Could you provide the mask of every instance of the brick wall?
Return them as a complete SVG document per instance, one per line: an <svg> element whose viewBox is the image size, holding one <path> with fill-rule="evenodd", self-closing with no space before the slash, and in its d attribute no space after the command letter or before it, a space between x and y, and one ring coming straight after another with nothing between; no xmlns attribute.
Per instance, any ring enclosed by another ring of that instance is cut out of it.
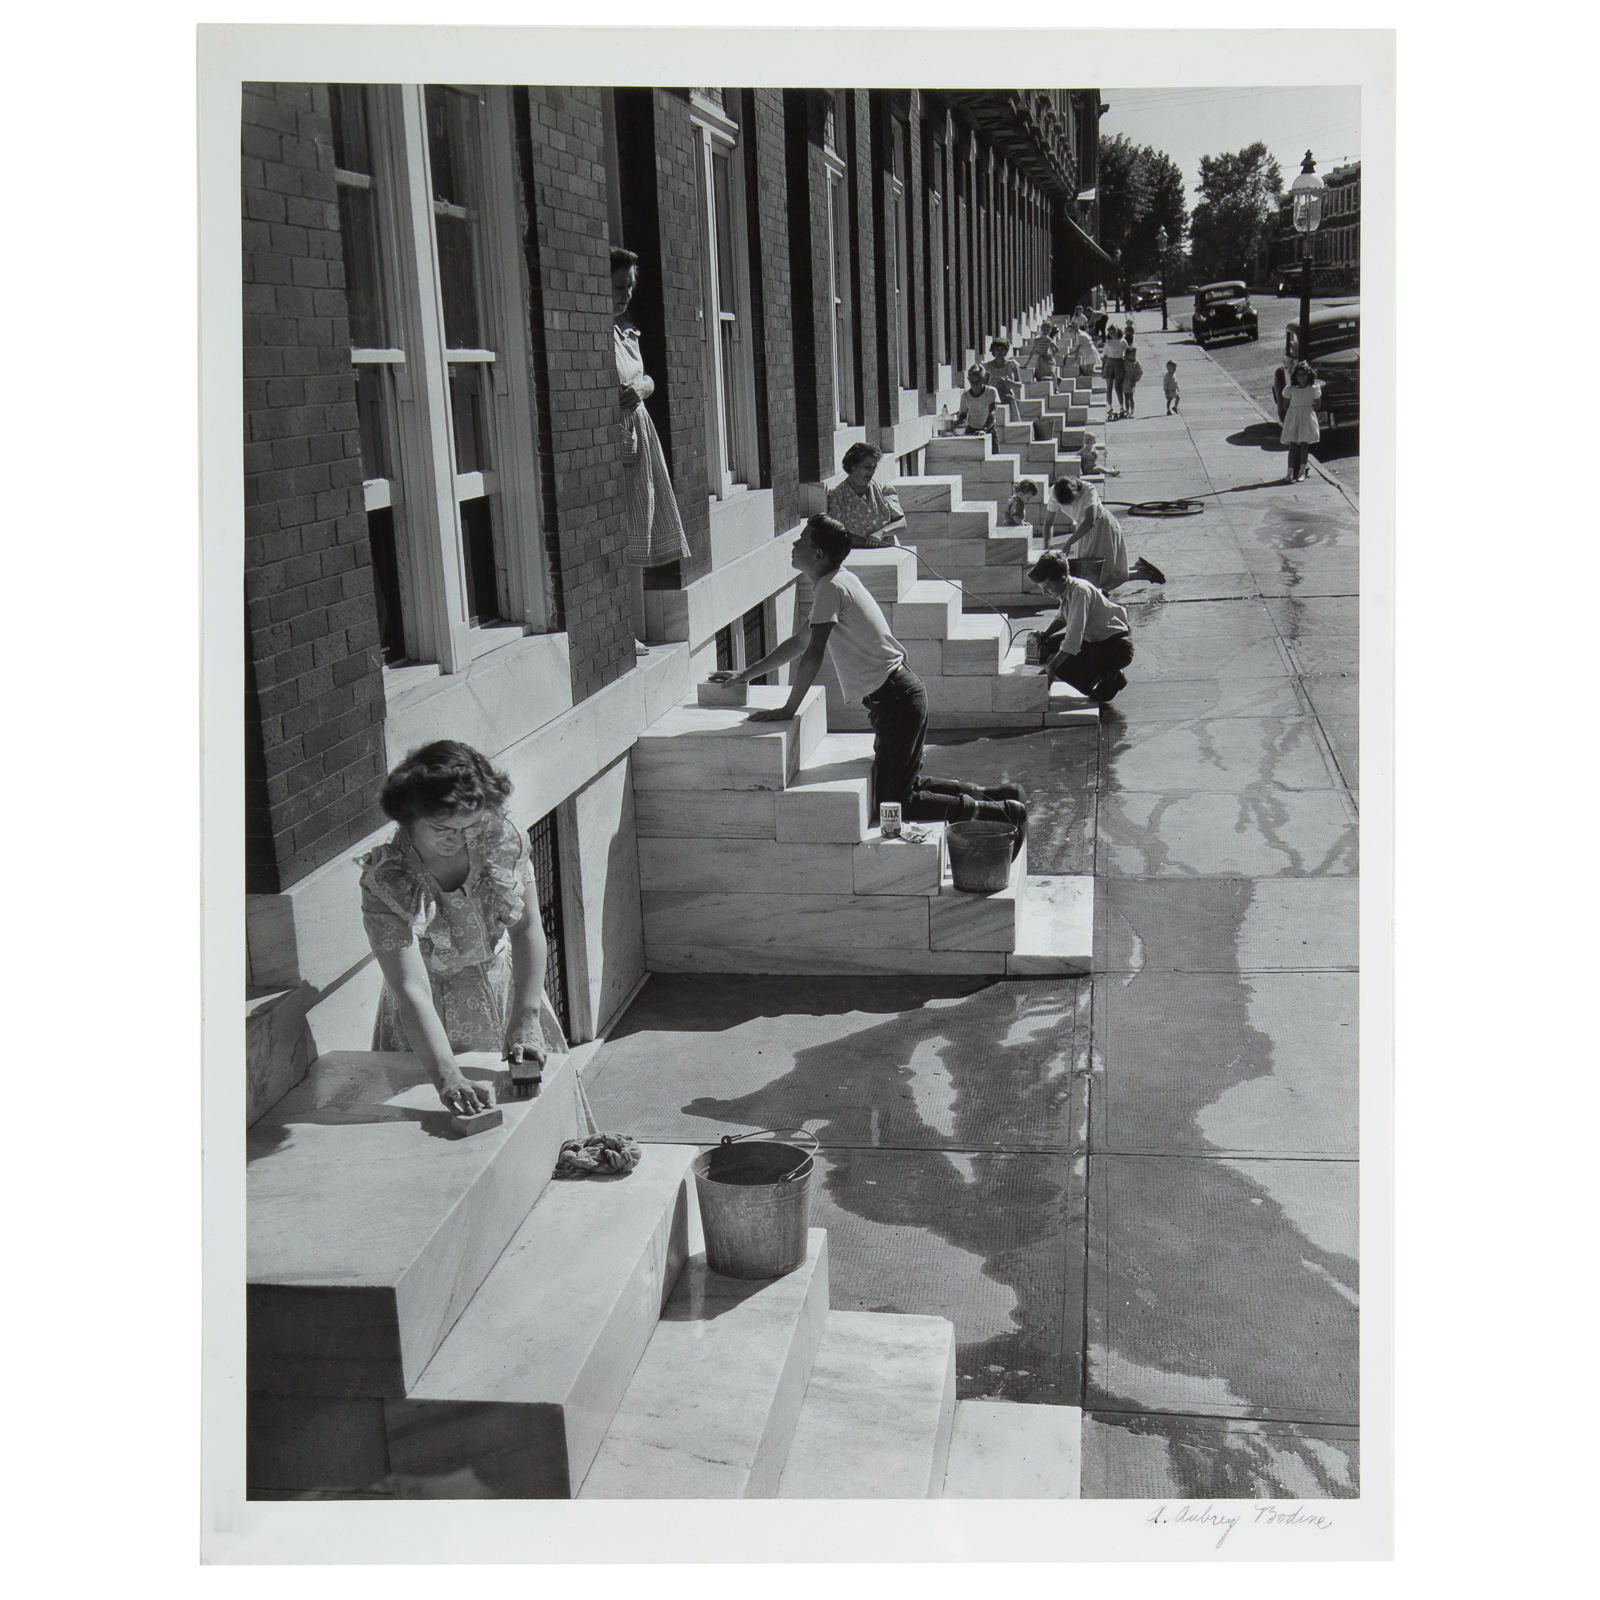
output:
<svg viewBox="0 0 1600 1600"><path fill-rule="evenodd" d="M384 776L383 693L361 467L326 89L320 85L245 84L243 94L242 145L246 653L247 657L246 872L248 893L278 893L382 823L376 800Z"/></svg>
<svg viewBox="0 0 1600 1600"><path fill-rule="evenodd" d="M618 470L623 441L613 344L601 91L596 88L527 87L515 96L524 186L531 207L525 245L530 291L530 331L540 432L541 487L547 540L555 542L562 612L568 637L573 698L581 701L629 670L635 659L623 505Z"/></svg>
<svg viewBox="0 0 1600 1600"><path fill-rule="evenodd" d="M775 525L780 532L792 526L800 517L798 425L794 345L789 333L798 308L802 317L810 314L809 272L803 295L797 288L791 262L786 191L785 94L779 89L744 91L741 121L744 132L747 212L750 220L753 309L758 332L755 363L764 486L772 488ZM826 250L825 225L819 243Z"/></svg>
<svg viewBox="0 0 1600 1600"><path fill-rule="evenodd" d="M708 498L712 492L707 459L703 322L695 143L686 91L650 90L662 310L661 339L663 368L650 370L658 385L652 412L668 412L672 442L672 477L692 558L682 566L685 584L711 571Z"/></svg>
<svg viewBox="0 0 1600 1600"><path fill-rule="evenodd" d="M796 439L796 468L801 481L818 482L833 468L827 462L834 424L829 260L828 178L821 150L821 95L817 91L787 90L783 92L786 213L791 279L791 303L795 312L791 331Z"/></svg>

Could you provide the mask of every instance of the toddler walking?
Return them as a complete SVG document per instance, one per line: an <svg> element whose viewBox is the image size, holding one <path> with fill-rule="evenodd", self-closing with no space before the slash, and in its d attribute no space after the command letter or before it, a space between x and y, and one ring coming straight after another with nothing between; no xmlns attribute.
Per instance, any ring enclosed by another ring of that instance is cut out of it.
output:
<svg viewBox="0 0 1600 1600"><path fill-rule="evenodd" d="M1175 361L1169 360L1166 364L1166 369L1163 381L1163 388L1166 401L1166 414L1171 415L1179 409L1180 394Z"/></svg>

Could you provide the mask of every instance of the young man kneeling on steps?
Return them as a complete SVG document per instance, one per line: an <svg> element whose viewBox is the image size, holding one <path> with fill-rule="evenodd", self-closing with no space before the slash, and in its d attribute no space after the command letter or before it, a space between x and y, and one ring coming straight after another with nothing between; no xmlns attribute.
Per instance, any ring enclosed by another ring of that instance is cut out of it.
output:
<svg viewBox="0 0 1600 1600"><path fill-rule="evenodd" d="M925 687L906 664L906 651L889 631L883 612L857 575L843 566L851 548L849 532L830 516L811 516L793 547L790 564L813 581L813 598L809 620L787 641L738 673L715 675L723 681L748 682L785 663L799 661L784 707L751 711L751 721L786 721L795 717L829 650L844 698L864 704L874 733L872 821L882 802L899 802L906 821L951 821L978 820L1008 822L1017 828L1016 850L1026 836L1027 813L1017 786L1006 784L989 787L924 776L921 771L927 720Z"/></svg>
<svg viewBox="0 0 1600 1600"><path fill-rule="evenodd" d="M1127 609L1106 597L1091 581L1071 575L1065 555L1048 549L1028 571L1027 577L1059 604L1059 614L1043 632L1044 672L1053 679L1059 679L1101 704L1109 703L1127 683L1121 669L1131 662L1133 654Z"/></svg>

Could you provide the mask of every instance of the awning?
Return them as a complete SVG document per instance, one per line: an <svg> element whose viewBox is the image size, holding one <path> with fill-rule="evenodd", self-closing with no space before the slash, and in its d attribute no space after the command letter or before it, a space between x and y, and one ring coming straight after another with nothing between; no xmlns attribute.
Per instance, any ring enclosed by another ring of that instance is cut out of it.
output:
<svg viewBox="0 0 1600 1600"><path fill-rule="evenodd" d="M1120 276L1122 269L1121 264L1075 222L1063 212L1058 220L1063 224L1070 242L1096 269L1107 268Z"/></svg>

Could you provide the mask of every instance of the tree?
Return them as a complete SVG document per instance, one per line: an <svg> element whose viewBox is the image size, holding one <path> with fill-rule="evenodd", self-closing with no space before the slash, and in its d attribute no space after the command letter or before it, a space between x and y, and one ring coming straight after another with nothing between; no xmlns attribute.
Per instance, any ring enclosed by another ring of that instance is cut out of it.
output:
<svg viewBox="0 0 1600 1600"><path fill-rule="evenodd" d="M1264 144L1258 141L1235 153L1202 157L1198 192L1202 198L1195 208L1191 225L1192 246L1199 280L1248 276L1257 252L1275 229L1279 198L1283 191L1281 169Z"/></svg>
<svg viewBox="0 0 1600 1600"><path fill-rule="evenodd" d="M1170 156L1149 146L1136 146L1122 133L1100 144L1098 162L1100 244L1110 252L1121 251L1125 274L1131 279L1158 275L1160 264L1155 238L1163 226L1169 235L1169 249L1179 246L1188 221L1182 172Z"/></svg>

